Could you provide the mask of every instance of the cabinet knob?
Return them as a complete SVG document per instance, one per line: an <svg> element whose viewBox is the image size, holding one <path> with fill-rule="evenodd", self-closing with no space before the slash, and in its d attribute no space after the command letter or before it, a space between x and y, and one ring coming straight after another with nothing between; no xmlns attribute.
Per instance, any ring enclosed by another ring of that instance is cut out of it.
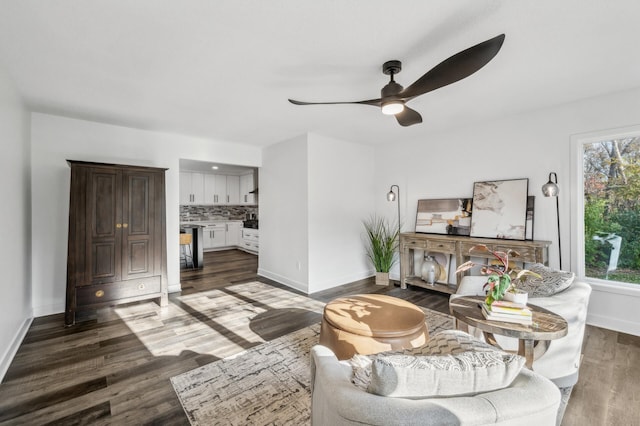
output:
<svg viewBox="0 0 640 426"><path fill-rule="evenodd" d="M95 296L98 298L100 298L104 296L104 292L103 290L99 290L95 292Z"/></svg>
<svg viewBox="0 0 640 426"><path fill-rule="evenodd" d="M116 229L118 229L122 228L122 224L118 223L116 223Z"/></svg>
<svg viewBox="0 0 640 426"><path fill-rule="evenodd" d="M128 224L126 223L125 223L121 226L124 228L128 228Z"/></svg>
<svg viewBox="0 0 640 426"><path fill-rule="evenodd" d="M141 290L145 289L145 285L144 283L140 283L139 285L138 283L138 289Z"/></svg>

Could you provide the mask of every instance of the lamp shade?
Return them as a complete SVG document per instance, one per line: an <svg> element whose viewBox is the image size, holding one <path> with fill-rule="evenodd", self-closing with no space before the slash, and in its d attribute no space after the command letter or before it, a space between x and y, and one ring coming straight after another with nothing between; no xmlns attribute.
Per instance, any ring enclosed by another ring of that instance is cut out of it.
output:
<svg viewBox="0 0 640 426"><path fill-rule="evenodd" d="M555 172L551 172L549 176L549 181L542 186L542 192L544 196L549 197L557 197L559 193L559 188L557 184L557 176ZM555 182L553 179L551 178L555 178Z"/></svg>
<svg viewBox="0 0 640 426"><path fill-rule="evenodd" d="M387 200L390 201L395 201L396 197L396 196L395 192L391 191L390 190L387 194Z"/></svg>

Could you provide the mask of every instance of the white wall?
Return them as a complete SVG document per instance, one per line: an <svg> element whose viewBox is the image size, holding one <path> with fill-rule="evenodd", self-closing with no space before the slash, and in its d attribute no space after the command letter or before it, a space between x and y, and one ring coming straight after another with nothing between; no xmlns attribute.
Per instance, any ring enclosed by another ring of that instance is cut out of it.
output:
<svg viewBox="0 0 640 426"><path fill-rule="evenodd" d="M263 155L263 166L260 171L260 261L259 274L308 293L315 292L373 275L373 269L367 265L362 240L362 220L373 212L374 204L372 197L373 181L373 147L328 138L313 134L308 134L265 148Z"/></svg>
<svg viewBox="0 0 640 426"><path fill-rule="evenodd" d="M31 227L30 175L29 156L29 115L12 83L1 68L0 71L0 168L2 175L0 182L0 197L2 204L0 211L0 220L2 224L2 243L0 247L0 268L2 275L0 282L0 356L0 382L4 376L12 359L29 327L33 315L31 305L31 263L30 259Z"/></svg>
<svg viewBox="0 0 640 426"><path fill-rule="evenodd" d="M315 292L368 277L374 274L374 270L367 259L362 238L364 231L362 221L372 214L374 210L373 175L374 151L371 146L347 142L309 133L308 171L309 189L309 293Z"/></svg>
<svg viewBox="0 0 640 426"><path fill-rule="evenodd" d="M500 179L529 178L529 195L536 195L534 233L535 240L551 240L550 265L558 268L557 235L554 199L542 197L541 187L548 179L549 171L557 172L560 189L560 216L562 235L563 269L571 269L571 243L570 234L572 192L579 189L571 187L571 135L633 125L640 123L640 89L581 101L503 119L479 125L431 135L413 141L397 142L379 147L376 151L376 194L387 191L390 184L400 182L406 202L404 231L415 229L415 213L418 199L429 198L470 197L475 181ZM628 299L623 304L621 299L632 297L636 307L640 302L640 289L617 295L611 294L604 295L594 289L589 310L589 320L592 324L640 335L640 320L628 306ZM391 215L392 208L386 201L377 199L377 209ZM428 126L428 120L421 125Z"/></svg>
<svg viewBox="0 0 640 426"><path fill-rule="evenodd" d="M263 151L262 167L259 171L260 239L259 260L259 274L304 292L308 290L309 265L308 260L308 187L307 164L308 152L307 137L304 135L266 147Z"/></svg>
<svg viewBox="0 0 640 426"><path fill-rule="evenodd" d="M33 113L31 126L32 146L31 160L32 172L32 258L33 306L35 317L64 311L65 292L70 172L66 159L99 162L160 167L168 168L166 176L168 283L172 291L179 291L179 159L184 158L257 167L261 166L261 149L257 147L202 139L166 133L148 131L50 115Z"/></svg>

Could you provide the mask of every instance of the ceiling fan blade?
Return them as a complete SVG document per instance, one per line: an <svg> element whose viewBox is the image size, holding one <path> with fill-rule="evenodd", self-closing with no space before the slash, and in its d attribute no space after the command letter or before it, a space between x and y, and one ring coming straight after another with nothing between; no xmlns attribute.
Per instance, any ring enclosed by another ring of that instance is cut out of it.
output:
<svg viewBox="0 0 640 426"><path fill-rule="evenodd" d="M345 104L359 104L370 105L380 107L382 100L380 99L375 99L359 101L345 102L306 102L288 99L291 104L298 105L322 105Z"/></svg>
<svg viewBox="0 0 640 426"><path fill-rule="evenodd" d="M405 105L403 111L395 115L397 120L400 125L405 127L420 123L422 122L422 118L420 114L416 111L410 108Z"/></svg>
<svg viewBox="0 0 640 426"><path fill-rule="evenodd" d="M480 69L493 59L501 48L505 38L504 33L493 38L473 46L454 55L437 65L404 90L400 95L405 99L409 99L423 94L458 81L471 75Z"/></svg>

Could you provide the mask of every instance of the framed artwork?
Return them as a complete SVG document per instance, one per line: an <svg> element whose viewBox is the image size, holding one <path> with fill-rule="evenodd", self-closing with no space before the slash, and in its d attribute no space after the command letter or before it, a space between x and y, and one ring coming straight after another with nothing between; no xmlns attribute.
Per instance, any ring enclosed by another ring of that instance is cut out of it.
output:
<svg viewBox="0 0 640 426"><path fill-rule="evenodd" d="M526 231L528 186L528 178L521 179L475 182L473 194L473 214L471 218L471 227L470 236L478 237L520 240L525 240Z"/></svg>
<svg viewBox="0 0 640 426"><path fill-rule="evenodd" d="M419 233L442 234L465 235L470 235L472 207L472 199L468 198L450 198L448 199L426 199L418 200L415 232Z"/></svg>
<svg viewBox="0 0 640 426"><path fill-rule="evenodd" d="M526 223L526 235L525 240L534 240L533 229L534 231L534 216L535 196L527 196Z"/></svg>

